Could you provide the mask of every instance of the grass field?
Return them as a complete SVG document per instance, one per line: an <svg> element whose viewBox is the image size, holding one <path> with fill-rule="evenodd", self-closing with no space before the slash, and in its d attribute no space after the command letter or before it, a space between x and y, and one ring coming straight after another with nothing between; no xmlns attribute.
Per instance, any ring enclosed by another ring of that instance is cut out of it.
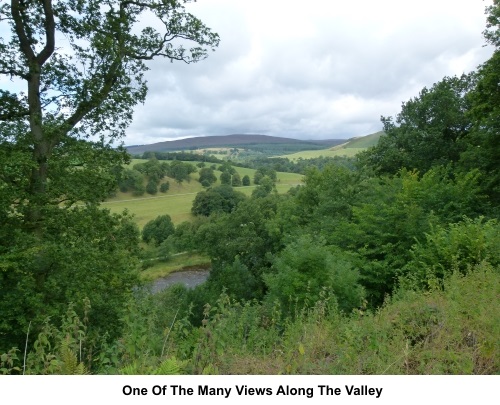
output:
<svg viewBox="0 0 500 405"><path fill-rule="evenodd" d="M351 157L362 151L366 148L340 148L338 149L327 149L317 150L303 151L287 155L283 155L279 157L287 158L293 161L300 159L309 159L321 157L327 157L344 156Z"/></svg>
<svg viewBox="0 0 500 405"><path fill-rule="evenodd" d="M379 132L365 136L351 139L345 147L346 148L362 148L364 149L377 145L379 139L384 133L383 131L379 131Z"/></svg>
<svg viewBox="0 0 500 405"><path fill-rule="evenodd" d="M149 221L156 218L157 216L166 214L170 215L174 224L178 224L184 221L192 219L191 209L193 201L197 193L203 190L201 184L197 181L198 177L197 173L191 175L192 179L189 183L185 182L178 184L172 179L164 179L170 182L170 190L166 193L159 193L153 196L148 194L138 197L133 196L132 193L124 193L118 192L116 196L103 203L103 207L110 209L113 213L120 213L126 210L134 215L135 221L141 229ZM285 193L292 187L302 183L303 176L299 174L278 172L276 187L279 193ZM248 175L253 180L255 169L235 167L240 176ZM234 189L242 192L247 195L251 195L252 191L257 186L238 187ZM141 162L147 161L134 159L131 165ZM221 172L216 170L215 175L219 178ZM215 185L220 185L219 179Z"/></svg>
<svg viewBox="0 0 500 405"><path fill-rule="evenodd" d="M367 149L368 148L377 144L380 137L383 133L382 131L365 136L352 139L345 143L328 149L304 151L282 156L290 159L290 160L307 159L322 157L331 157L340 156L353 157L358 153Z"/></svg>

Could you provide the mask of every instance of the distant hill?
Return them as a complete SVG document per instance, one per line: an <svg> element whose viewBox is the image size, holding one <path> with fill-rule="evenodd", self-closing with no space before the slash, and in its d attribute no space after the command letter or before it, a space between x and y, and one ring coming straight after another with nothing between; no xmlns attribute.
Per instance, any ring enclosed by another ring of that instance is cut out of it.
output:
<svg viewBox="0 0 500 405"><path fill-rule="evenodd" d="M348 142L341 146L334 146L334 148L343 148L341 149L350 148L368 148L377 145L380 137L385 134L383 131L381 131L368 135L359 137L355 137L348 140Z"/></svg>
<svg viewBox="0 0 500 405"><path fill-rule="evenodd" d="M298 150L321 149L345 143L346 139L312 140L302 140L264 135L233 134L233 135L198 137L188 138L180 140L168 141L144 145L127 146L126 148L131 155L138 155L148 151L161 152L166 152L219 147L228 147L251 148L252 146L261 148L265 145L281 145L285 148L288 144L293 150Z"/></svg>
<svg viewBox="0 0 500 405"><path fill-rule="evenodd" d="M326 157L345 156L350 157L354 156L358 153L365 150L370 147L377 145L379 138L384 134L383 130L379 132L364 136L351 138L347 140L343 140L342 143L329 148L304 150L298 152L280 155L280 157L285 157L291 160L304 159L309 159L321 157Z"/></svg>

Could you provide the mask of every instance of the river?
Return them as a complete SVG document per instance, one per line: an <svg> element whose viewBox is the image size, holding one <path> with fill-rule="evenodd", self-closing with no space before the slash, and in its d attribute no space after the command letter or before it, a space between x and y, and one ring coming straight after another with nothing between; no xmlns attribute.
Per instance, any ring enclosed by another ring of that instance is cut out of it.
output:
<svg viewBox="0 0 500 405"><path fill-rule="evenodd" d="M178 284L179 283L183 284L188 288L193 288L202 283L205 282L209 275L210 269L192 269L188 270L180 271L172 273L165 277L155 280L152 285L152 292L156 293L174 284Z"/></svg>

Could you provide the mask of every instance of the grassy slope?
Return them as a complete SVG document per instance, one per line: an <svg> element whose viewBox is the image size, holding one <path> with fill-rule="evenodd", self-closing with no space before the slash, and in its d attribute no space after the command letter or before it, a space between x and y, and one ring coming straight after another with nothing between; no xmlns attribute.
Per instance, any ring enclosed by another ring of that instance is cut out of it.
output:
<svg viewBox="0 0 500 405"><path fill-rule="evenodd" d="M165 214L170 215L175 225L192 218L190 211L194 199L197 193L203 190L201 184L197 181L198 177L197 173L191 175L192 179L190 183L184 182L178 185L175 180L166 178L164 181L168 180L170 184L170 190L166 193L159 193L154 196L147 194L139 197L135 197L130 193L118 193L117 196L110 199L103 203L103 207L108 208L115 213L121 213L126 209L135 216L135 220L141 229L148 221ZM277 189L279 193L284 193L297 184L301 184L303 175L279 172L278 176ZM255 169L240 168L236 168L241 177L248 175L252 180L255 172ZM237 187L236 189L249 196L255 187L254 185L246 187ZM145 160L133 160L132 165L141 162L145 162ZM221 172L215 171L217 178L219 178ZM219 179L215 185L220 185Z"/></svg>
<svg viewBox="0 0 500 405"><path fill-rule="evenodd" d="M383 135L383 131L379 131L379 132L369 135L361 137L351 139L345 146L345 148L367 148L376 145L381 135Z"/></svg>
<svg viewBox="0 0 500 405"><path fill-rule="evenodd" d="M299 152L287 155L283 155L279 157L285 157L291 160L305 159L309 159L321 157L327 157L344 156L351 157L365 149L363 148L353 148L347 149L341 148L339 149L328 149L305 151Z"/></svg>
<svg viewBox="0 0 500 405"><path fill-rule="evenodd" d="M165 277L171 273L184 269L195 268L197 269L210 267L210 261L208 257L195 253L182 253L173 257L166 262L157 262L140 273L141 279L146 282L153 281Z"/></svg>
<svg viewBox="0 0 500 405"><path fill-rule="evenodd" d="M304 151L287 155L283 155L280 157L286 157L292 160L298 160L299 158L306 159L316 158L321 156L326 157L344 156L351 157L368 148L377 144L380 137L383 133L382 131L362 137L354 138L343 144L328 149Z"/></svg>

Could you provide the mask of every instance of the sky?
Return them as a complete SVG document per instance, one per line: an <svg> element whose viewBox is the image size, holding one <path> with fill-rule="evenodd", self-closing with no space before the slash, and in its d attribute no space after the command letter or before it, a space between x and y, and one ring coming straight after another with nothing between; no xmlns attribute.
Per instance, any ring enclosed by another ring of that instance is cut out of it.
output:
<svg viewBox="0 0 500 405"><path fill-rule="evenodd" d="M380 116L395 116L400 110L402 102L416 96L423 87L430 87L445 76L459 75L473 70L491 56L492 48L484 47L485 7L491 2L479 0L359 0L355 1L321 0L198 0L187 8L221 37L220 45L206 60L190 65L159 60L150 63L147 77L150 88L146 103L136 108L133 123L128 130L125 145L144 144L194 136L221 135L236 133L262 134L303 139L332 139L366 135L381 130Z"/></svg>
<svg viewBox="0 0 500 405"><path fill-rule="evenodd" d="M430 87L445 76L460 75L471 71L490 57L493 51L491 47L486 47L482 33L486 24L485 8L492 0L341 0L197 0L186 8L221 36L220 46L206 59L194 64L159 59L149 62L147 76L149 90L145 104L136 107L133 121L123 142L127 145L146 144L195 136L239 134L261 134L302 139L339 139L365 135L382 130L380 116L394 116L400 111L402 102L416 96L423 87Z"/></svg>

